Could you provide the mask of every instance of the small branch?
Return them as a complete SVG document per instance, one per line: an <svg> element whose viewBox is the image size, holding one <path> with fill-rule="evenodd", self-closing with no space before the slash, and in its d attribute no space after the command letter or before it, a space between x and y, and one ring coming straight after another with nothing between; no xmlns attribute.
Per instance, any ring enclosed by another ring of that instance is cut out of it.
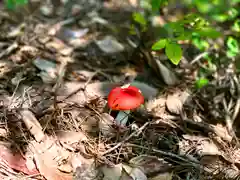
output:
<svg viewBox="0 0 240 180"><path fill-rule="evenodd" d="M134 136L141 133L150 123L151 122L146 122L145 124L138 129L138 131L135 131L126 138L121 142L118 143L118 144L104 152L99 155L103 156L113 151L124 144L124 143L130 139Z"/></svg>

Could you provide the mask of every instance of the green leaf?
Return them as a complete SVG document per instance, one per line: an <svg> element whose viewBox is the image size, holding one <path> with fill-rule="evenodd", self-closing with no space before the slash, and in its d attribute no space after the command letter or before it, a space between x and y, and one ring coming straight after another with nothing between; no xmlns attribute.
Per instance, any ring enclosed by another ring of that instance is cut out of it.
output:
<svg viewBox="0 0 240 180"><path fill-rule="evenodd" d="M199 89L209 84L209 80L205 78L201 78L197 80L195 84L197 89Z"/></svg>
<svg viewBox="0 0 240 180"><path fill-rule="evenodd" d="M230 36L229 36L227 40L227 45L228 49L234 53L239 53L239 48L238 41L234 38Z"/></svg>
<svg viewBox="0 0 240 180"><path fill-rule="evenodd" d="M224 22L228 19L228 15L226 14L214 14L216 15L212 15L213 20L215 20L219 22Z"/></svg>
<svg viewBox="0 0 240 180"><path fill-rule="evenodd" d="M198 34L202 37L215 38L217 38L221 36L221 33L218 31L212 28L204 28L199 30L193 31Z"/></svg>
<svg viewBox="0 0 240 180"><path fill-rule="evenodd" d="M209 48L209 43L205 40L204 40L199 37L194 37L192 38L192 42L199 50L203 51Z"/></svg>
<svg viewBox="0 0 240 180"><path fill-rule="evenodd" d="M134 21L135 21L140 24L144 26L147 25L146 19L145 18L142 14L138 13L133 13L133 16L132 14Z"/></svg>
<svg viewBox="0 0 240 180"><path fill-rule="evenodd" d="M151 0L151 2L152 10L155 11L159 10L159 9L162 4L164 0Z"/></svg>
<svg viewBox="0 0 240 180"><path fill-rule="evenodd" d="M229 15L229 19L233 19L237 17L239 13L237 9L233 8L231 8L228 13Z"/></svg>
<svg viewBox="0 0 240 180"><path fill-rule="evenodd" d="M5 0L4 3L6 8L12 10L14 10L17 6L21 6L27 4L28 2L28 0Z"/></svg>
<svg viewBox="0 0 240 180"><path fill-rule="evenodd" d="M173 64L178 65L181 59L182 55L182 50L180 45L176 43L174 43L170 42L172 43L167 43L166 45L165 52L167 56Z"/></svg>
<svg viewBox="0 0 240 180"><path fill-rule="evenodd" d="M227 50L227 54L226 52L227 56L227 57L231 58L237 56L237 53L230 50Z"/></svg>
<svg viewBox="0 0 240 180"><path fill-rule="evenodd" d="M159 50L163 49L166 45L167 41L166 39L162 39L153 44L152 49L153 50Z"/></svg>
<svg viewBox="0 0 240 180"><path fill-rule="evenodd" d="M190 31L184 31L184 32L180 34L181 35L177 37L174 39L178 41L179 40L190 40L192 37L192 32Z"/></svg>
<svg viewBox="0 0 240 180"><path fill-rule="evenodd" d="M232 31L233 30L237 32L240 32L240 21L238 18L234 23L232 27Z"/></svg>

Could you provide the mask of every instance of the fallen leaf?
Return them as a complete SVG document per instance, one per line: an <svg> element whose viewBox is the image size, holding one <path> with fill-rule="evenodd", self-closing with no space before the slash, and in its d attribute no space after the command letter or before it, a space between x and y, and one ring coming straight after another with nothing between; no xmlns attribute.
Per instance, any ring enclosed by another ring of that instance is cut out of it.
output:
<svg viewBox="0 0 240 180"><path fill-rule="evenodd" d="M160 73L162 77L164 82L168 85L176 85L178 82L178 80L175 74L171 71L158 60L156 60L156 64L158 65L159 73Z"/></svg>
<svg viewBox="0 0 240 180"><path fill-rule="evenodd" d="M200 136L196 136L187 134L182 136L185 137L183 138L191 142L191 144L195 143L194 146L195 149L197 154L201 157L207 155L221 155L221 153L218 148L216 144L210 139L205 137ZM187 152L188 150L189 149L184 150ZM191 148L189 145L188 148Z"/></svg>
<svg viewBox="0 0 240 180"><path fill-rule="evenodd" d="M167 108L171 113L179 115L181 113L183 106L183 104L180 99L176 96L172 95L168 95L166 102L166 106Z"/></svg>
<svg viewBox="0 0 240 180"><path fill-rule="evenodd" d="M172 175L174 174L170 173L166 172L166 173L159 174L156 176L148 179L151 180L172 180Z"/></svg>
<svg viewBox="0 0 240 180"><path fill-rule="evenodd" d="M145 155L141 155L136 157L135 157L130 160L129 163L130 164L135 165L133 166L141 167L143 171L146 175L149 175L158 172L164 172L168 171L171 167L164 159L159 158L155 156Z"/></svg>
<svg viewBox="0 0 240 180"><path fill-rule="evenodd" d="M26 126L30 132L34 137L37 142L39 142L43 140L45 136L42 130L42 128L40 124L32 112L27 109L23 109L25 110L21 110L20 113L24 122Z"/></svg>
<svg viewBox="0 0 240 180"><path fill-rule="evenodd" d="M114 118L110 115L106 113L102 113L104 114L101 114L101 117L99 121L99 128L100 132L104 135L103 136L107 137L111 137L115 135L114 130L112 127L112 126L114 123Z"/></svg>
<svg viewBox="0 0 240 180"><path fill-rule="evenodd" d="M122 52L125 49L123 45L117 41L114 37L110 36L106 36L104 39L96 41L96 43L100 49L104 52L109 54L114 53Z"/></svg>
<svg viewBox="0 0 240 180"><path fill-rule="evenodd" d="M229 134L227 128L220 124L216 124L218 125L211 125L211 126L214 130L214 131L217 135L218 136L220 137L224 140L230 142L232 141L232 136Z"/></svg>
<svg viewBox="0 0 240 180"><path fill-rule="evenodd" d="M132 176L132 179L137 180L147 180L147 177L143 172L141 168L133 167L124 164L123 166L124 170L128 173L131 178Z"/></svg>
<svg viewBox="0 0 240 180"><path fill-rule="evenodd" d="M60 131L56 132L56 133L59 140L68 144L72 144L78 142L83 142L88 140L87 136L82 132L80 131L76 132L72 131Z"/></svg>
<svg viewBox="0 0 240 180"><path fill-rule="evenodd" d="M58 164L64 160L66 160L70 155L71 154L55 142L58 142L56 141L57 140L49 137L42 142L41 143L31 142L32 146L31 150L34 152L34 159L36 163L38 169L41 175L42 175L48 180L71 180L73 176L62 172L58 170Z"/></svg>
<svg viewBox="0 0 240 180"><path fill-rule="evenodd" d="M166 105L167 108L171 113L179 115L183 108L183 105L189 101L190 99L190 94L186 91L179 91L181 92L177 92L171 95L169 95L167 96Z"/></svg>
<svg viewBox="0 0 240 180"><path fill-rule="evenodd" d="M7 165L10 168L17 171L21 172L25 174L31 175L35 174L39 174L39 172L36 168L35 166L30 169L29 168L26 164L30 162L27 162L26 158L22 156L19 152L13 154L12 150L10 148L11 145L9 144L1 144L0 147L0 162ZM34 164L33 162L30 164Z"/></svg>
<svg viewBox="0 0 240 180"><path fill-rule="evenodd" d="M74 174L74 180L83 180L81 179L88 180L97 180L98 178L99 172L96 166L94 159L87 159L83 157L83 156L79 154L75 154L71 159L71 163L73 168Z"/></svg>
<svg viewBox="0 0 240 180"><path fill-rule="evenodd" d="M120 180L120 179L122 175L122 164L119 164L115 165L113 167L109 167L105 165L100 168L100 169L103 174L104 175L103 180Z"/></svg>

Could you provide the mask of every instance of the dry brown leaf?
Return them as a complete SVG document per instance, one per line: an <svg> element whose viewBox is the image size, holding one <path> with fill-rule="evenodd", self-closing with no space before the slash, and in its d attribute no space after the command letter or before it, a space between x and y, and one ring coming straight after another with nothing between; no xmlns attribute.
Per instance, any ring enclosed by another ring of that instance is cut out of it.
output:
<svg viewBox="0 0 240 180"><path fill-rule="evenodd" d="M77 180L83 180L81 179L88 180L98 180L99 171L98 170L95 164L95 163L94 159L87 159L82 156L83 155L78 154L74 154L71 159L71 163L73 168L74 174L74 179Z"/></svg>
<svg viewBox="0 0 240 180"><path fill-rule="evenodd" d="M85 118L83 122L81 124L81 129L86 132L90 133L94 133L99 132L98 123L98 118L93 116L92 116Z"/></svg>
<svg viewBox="0 0 240 180"><path fill-rule="evenodd" d="M171 113L179 115L182 110L183 106L183 104L180 99L176 96L172 95L168 95L166 102L166 106L167 108Z"/></svg>
<svg viewBox="0 0 240 180"><path fill-rule="evenodd" d="M32 112L27 109L23 109L25 110L21 110L20 113L24 122L26 126L30 132L34 137L37 142L39 142L43 140L45 136L42 130L42 128L40 124Z"/></svg>
<svg viewBox="0 0 240 180"><path fill-rule="evenodd" d="M172 175L174 174L170 173L166 172L166 173L159 174L156 176L148 179L151 180L172 180Z"/></svg>
<svg viewBox="0 0 240 180"><path fill-rule="evenodd" d="M150 100L145 103L145 108L146 106L147 111L153 113L153 115L161 117L164 114L165 110L166 98L164 97L157 97L156 99Z"/></svg>
<svg viewBox="0 0 240 180"><path fill-rule="evenodd" d="M30 175L37 174L39 173L35 166L30 169L30 168L31 167L27 166L27 162L26 158L22 156L19 152L17 153L13 153L10 148L11 145L9 144L1 144L0 147L0 163L6 164L8 167L14 170L16 170L23 173ZM34 164L33 162L30 164Z"/></svg>
<svg viewBox="0 0 240 180"><path fill-rule="evenodd" d="M66 161L70 155L70 153L62 148L62 147L56 144L56 139L50 138L46 138L43 142L39 144L39 143L32 142L32 150L34 153L34 158L38 169L41 174L42 175L48 180L71 180L73 176L62 172L58 170L58 164L62 163L62 161Z"/></svg>
<svg viewBox="0 0 240 180"><path fill-rule="evenodd" d="M122 164L118 164L116 165L112 166L114 167L109 167L105 165L100 168L100 169L103 174L104 175L103 180L119 180L122 175Z"/></svg>
<svg viewBox="0 0 240 180"><path fill-rule="evenodd" d="M144 173L147 175L158 172L165 172L169 170L171 168L169 164L163 159L161 159L155 156L144 155L140 155L140 156L135 157L130 160L129 163L142 168Z"/></svg>
<svg viewBox="0 0 240 180"><path fill-rule="evenodd" d="M173 85L177 84L178 80L175 74L164 65L158 60L155 61L159 72L162 77L164 82L168 85Z"/></svg>
<svg viewBox="0 0 240 180"><path fill-rule="evenodd" d="M132 177L133 180L147 180L147 177L143 171L141 167L132 167L128 165L124 164L123 167L123 168L127 173L130 177Z"/></svg>
<svg viewBox="0 0 240 180"><path fill-rule="evenodd" d="M192 145L194 142L194 147L197 153L200 157L207 155L221 155L221 153L218 148L216 144L210 139L205 137L199 136L190 135L186 134L187 135L183 135L183 136L185 140L182 140L182 143L179 144L186 144L188 143L183 143L183 141L187 140L191 142ZM184 148L188 148L188 150L186 149L185 151L187 152L193 146L184 147Z"/></svg>
<svg viewBox="0 0 240 180"><path fill-rule="evenodd" d="M180 92L176 92L172 95L169 95L167 96L166 105L167 108L171 113L179 115L183 108L183 105L187 102L190 97L190 94L186 91L181 91Z"/></svg>
<svg viewBox="0 0 240 180"><path fill-rule="evenodd" d="M219 124L215 125L211 125L214 130L214 131L217 135L218 136L222 138L222 139L227 141L230 142L232 141L232 136L229 135L231 134L229 134L227 129L225 129L227 128L221 125L222 124Z"/></svg>
<svg viewBox="0 0 240 180"><path fill-rule="evenodd" d="M101 117L99 121L99 129L102 134L106 137L111 137L115 135L114 132L114 128L113 130L112 126L114 123L114 118L110 115L106 113L102 113L104 114L101 114Z"/></svg>
<svg viewBox="0 0 240 180"><path fill-rule="evenodd" d="M79 142L87 141L88 139L86 135L82 132L80 131L76 132L72 131L60 131L56 132L58 139L63 142L69 144L71 144Z"/></svg>

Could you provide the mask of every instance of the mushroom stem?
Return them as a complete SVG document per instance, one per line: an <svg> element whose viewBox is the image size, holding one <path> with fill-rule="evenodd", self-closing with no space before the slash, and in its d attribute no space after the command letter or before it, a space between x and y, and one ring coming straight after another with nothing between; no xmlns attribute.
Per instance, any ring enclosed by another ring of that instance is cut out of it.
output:
<svg viewBox="0 0 240 180"><path fill-rule="evenodd" d="M130 114L130 110L125 110L123 111L119 111L119 112L116 118L115 119L117 123L117 124L125 126L128 120L128 115Z"/></svg>

